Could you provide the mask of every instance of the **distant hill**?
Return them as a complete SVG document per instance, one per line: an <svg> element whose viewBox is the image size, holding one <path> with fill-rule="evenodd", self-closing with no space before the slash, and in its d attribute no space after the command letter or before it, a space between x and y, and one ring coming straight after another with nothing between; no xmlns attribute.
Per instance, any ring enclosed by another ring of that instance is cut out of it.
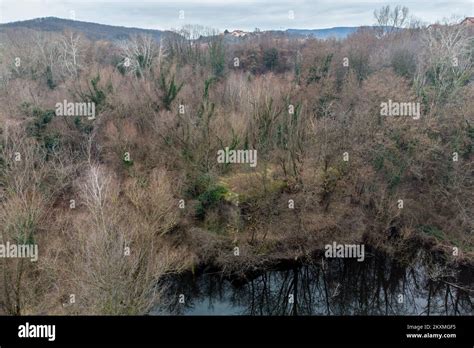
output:
<svg viewBox="0 0 474 348"><path fill-rule="evenodd" d="M42 31L61 32L68 28L82 33L91 40L98 40L102 39L107 40L112 40L125 39L135 34L149 34L158 40L164 32L159 30L132 28L117 26L113 26L87 22L51 17L47 17L15 22L0 24L0 32L10 29L26 28L34 30Z"/></svg>
<svg viewBox="0 0 474 348"><path fill-rule="evenodd" d="M320 39L326 39L331 38L342 39L355 32L360 28L358 27L332 27L334 28L320 29L287 29L286 32L290 35L296 35L308 37L312 37Z"/></svg>
<svg viewBox="0 0 474 348"><path fill-rule="evenodd" d="M149 34L158 41L166 31L106 25L102 24L51 17L47 17L29 20L0 24L0 32L10 29L26 28L40 31L61 32L68 28L82 33L91 40L114 40L125 39L133 35L140 34ZM360 27L336 27L324 29L293 29L269 31L266 33L281 35L285 35L297 37L312 37L320 39L326 39L331 38L342 39L356 31ZM231 35L226 35L226 40L230 42L239 42L241 38L234 37ZM246 37L253 37L252 32Z"/></svg>

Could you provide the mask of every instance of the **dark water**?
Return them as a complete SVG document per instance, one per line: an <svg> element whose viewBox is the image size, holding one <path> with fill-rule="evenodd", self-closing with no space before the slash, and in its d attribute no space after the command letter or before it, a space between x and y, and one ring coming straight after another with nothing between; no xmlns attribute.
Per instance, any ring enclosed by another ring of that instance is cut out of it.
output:
<svg viewBox="0 0 474 348"><path fill-rule="evenodd" d="M473 270L468 268L454 269L432 261L418 255L406 267L383 255L373 255L360 262L350 259L321 259L308 264L270 270L242 278L223 277L220 273L206 273L196 276L189 274L183 275L168 282L169 287L164 298L170 300L167 304L155 309L152 314L193 315L472 315L474 294L473 289ZM184 303L180 303L180 294L184 294Z"/></svg>

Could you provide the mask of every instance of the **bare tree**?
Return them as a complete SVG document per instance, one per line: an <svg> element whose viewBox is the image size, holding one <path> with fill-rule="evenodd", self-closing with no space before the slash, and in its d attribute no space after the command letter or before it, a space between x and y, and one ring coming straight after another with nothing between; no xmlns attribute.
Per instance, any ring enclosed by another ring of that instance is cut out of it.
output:
<svg viewBox="0 0 474 348"><path fill-rule="evenodd" d="M374 16L376 19L378 24L376 29L378 33L379 37L389 34L393 32L399 28L402 28L408 24L408 13L409 11L407 7L402 7L398 5L392 9L391 9L390 5L387 5L378 10L374 10Z"/></svg>
<svg viewBox="0 0 474 348"><path fill-rule="evenodd" d="M38 58L41 69L44 73L49 87L53 88L57 80L62 79L64 74L62 73L60 64L61 56L61 52L59 42L55 39L53 35L48 35L43 32L35 32L34 37L34 45L39 56Z"/></svg>
<svg viewBox="0 0 474 348"><path fill-rule="evenodd" d="M81 69L80 60L82 53L82 37L78 34L71 31L65 31L60 40L60 60L64 69L70 75L76 77L80 69Z"/></svg>
<svg viewBox="0 0 474 348"><path fill-rule="evenodd" d="M117 198L120 193L117 177L109 174L105 167L92 164L87 172L80 186L81 200L86 208L86 216L76 224L75 232L70 234L73 262L69 265L71 287L83 300L76 310L82 313L109 314L142 314L148 312L159 298L160 290L157 286L157 282L165 273L170 271L182 261L182 255L167 248L158 234L163 234L174 225L176 216L172 208L172 198L169 192L170 184L164 185L164 174L156 177L152 191L148 192L139 188L139 184L135 183L129 188L128 196L136 207L129 207ZM166 203L156 198L159 194L166 199ZM145 220L142 214L144 208Z"/></svg>
<svg viewBox="0 0 474 348"><path fill-rule="evenodd" d="M422 45L419 58L417 74L415 78L416 85L419 93L427 88L431 91L432 103L437 103L450 96L453 96L471 77L473 73L472 66L472 53L471 49L472 39L466 26L456 24L460 21L453 18L452 20L447 20L442 24L437 24L430 26L422 31L421 38Z"/></svg>
<svg viewBox="0 0 474 348"><path fill-rule="evenodd" d="M0 158L5 160L4 165L0 166L0 186L5 187L5 195L0 204L0 244L8 242L22 244L34 244L37 232L46 211L47 201L47 196L41 188L41 184L46 174L46 170L42 151L33 140L28 138L21 129L12 127L5 137L4 142L0 144ZM34 299L31 293L36 290L30 280L31 273L36 269L36 264L22 258L15 260L0 258L1 277L0 282L0 308L9 314L20 315L24 313L26 307L30 306Z"/></svg>
<svg viewBox="0 0 474 348"><path fill-rule="evenodd" d="M159 48L154 39L151 35L137 35L126 41L122 41L118 43L122 60L121 65L127 70L138 77L143 77L151 70L154 59L158 56L161 60L163 53L160 47Z"/></svg>

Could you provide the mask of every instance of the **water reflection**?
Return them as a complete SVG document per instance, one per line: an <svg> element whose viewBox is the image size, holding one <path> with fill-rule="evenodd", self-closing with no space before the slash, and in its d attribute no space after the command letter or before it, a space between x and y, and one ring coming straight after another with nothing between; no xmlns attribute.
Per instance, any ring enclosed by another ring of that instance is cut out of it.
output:
<svg viewBox="0 0 474 348"><path fill-rule="evenodd" d="M263 272L246 278L224 278L218 273L195 276L187 274L171 282L165 298L171 299L169 303L155 310L153 314L222 315L461 315L472 315L473 311L473 269L453 270L440 264L432 264L426 267L426 259L419 256L407 266L402 266L392 259L379 255L373 255L361 263L351 259L330 259L284 269L277 269ZM179 300L179 294L184 294L184 302Z"/></svg>

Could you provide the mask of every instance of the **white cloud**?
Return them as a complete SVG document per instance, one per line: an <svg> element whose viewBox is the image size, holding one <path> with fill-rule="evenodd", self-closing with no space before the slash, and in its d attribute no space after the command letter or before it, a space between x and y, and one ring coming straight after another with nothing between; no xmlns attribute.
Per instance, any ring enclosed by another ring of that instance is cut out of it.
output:
<svg viewBox="0 0 474 348"><path fill-rule="evenodd" d="M70 11L74 11L77 20L114 25L160 29L176 28L186 24L198 24L221 29L242 29L251 30L257 27L265 29L308 28L321 28L339 26L347 26L370 25L374 23L373 10L387 4L408 6L411 14L426 22L432 23L455 14L461 16L472 15L474 2L470 0L455 0L451 1L433 0L410 1L358 0L195 0L168 1L158 0L98 0L0 0L0 22L8 22L50 16L70 18ZM179 10L184 10L185 20L179 20ZM290 20L287 13L294 10L295 18Z"/></svg>

